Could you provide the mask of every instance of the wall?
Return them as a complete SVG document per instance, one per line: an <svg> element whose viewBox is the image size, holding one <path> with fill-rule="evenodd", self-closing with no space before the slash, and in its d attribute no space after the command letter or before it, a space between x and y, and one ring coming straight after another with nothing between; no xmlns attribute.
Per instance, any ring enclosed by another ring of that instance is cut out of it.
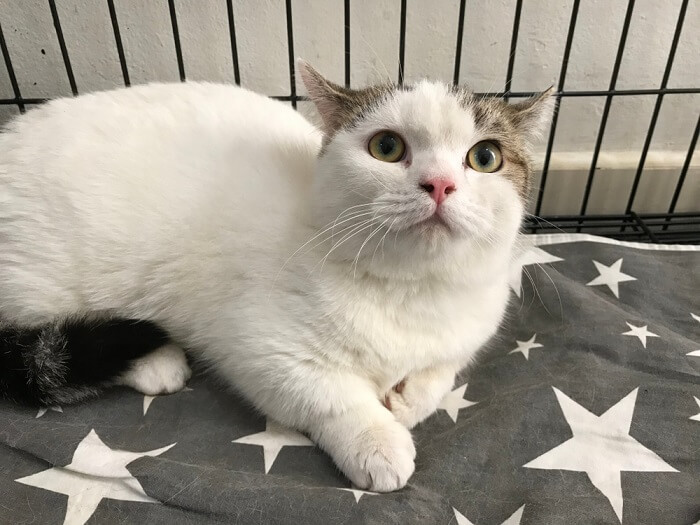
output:
<svg viewBox="0 0 700 525"><path fill-rule="evenodd" d="M0 0L0 19L23 98L71 95L47 0ZM233 0L242 85L270 95L290 94L285 0ZM603 109L604 97L571 97L562 102L542 214L578 212ZM614 97L591 196L590 212L616 212L623 211L656 100L656 95ZM55 0L79 92L112 88L123 82L106 0ZM467 0L459 79L479 92L504 90L516 0ZM511 89L518 91L540 90L557 83L573 0L524 0ZM700 94L672 94L664 98L635 207L636 211L666 211L700 110ZM132 83L180 80L167 0L114 0ZM627 4L627 0L582 0L565 85L565 90L604 90L608 87ZM424 77L452 81L459 10L459 0L407 0L405 79L409 81ZM619 89L659 88L682 0L637 0L617 83ZM175 0L187 79L234 82L225 0ZM388 77L395 79L398 73L400 0L351 0L351 83L356 86ZM312 62L332 80L343 81L343 0L292 0L295 54ZM700 87L700 2L691 0L669 82L671 88ZM700 155L694 156L678 210L700 210ZM0 65L0 99L13 97L6 69ZM17 113L16 106L0 105L0 123ZM313 107L302 101L299 109L314 119ZM538 148L540 161L545 149L546 135Z"/></svg>

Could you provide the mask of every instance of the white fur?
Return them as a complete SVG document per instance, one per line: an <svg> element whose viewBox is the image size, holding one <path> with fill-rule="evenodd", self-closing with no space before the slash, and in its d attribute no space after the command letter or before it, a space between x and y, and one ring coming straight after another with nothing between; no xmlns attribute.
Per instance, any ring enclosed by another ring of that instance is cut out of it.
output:
<svg viewBox="0 0 700 525"><path fill-rule="evenodd" d="M318 162L321 134L287 105L236 87L191 83L172 85L151 85L51 102L12 123L0 140L0 317L30 326L61 316L99 312L157 321L197 357L206 361L268 416L309 433L358 487L387 492L404 486L413 471L415 451L407 426L412 426L432 413L460 370L496 330L508 300L508 267L523 208L515 189L504 176L479 174L462 166L467 150L480 139L471 116L440 84L422 83L413 91L399 93L355 128L337 133ZM445 218L451 228L417 224L432 214L434 202L417 186L421 177L429 173L454 176L459 188L445 202ZM382 128L399 132L408 143L411 165L381 163L367 153L367 140ZM406 377L406 391L395 400L396 416L381 404L391 387ZM374 225L331 249L342 237L341 229L374 217ZM303 244L336 219L336 228L309 243ZM385 226L364 242L381 220ZM354 219L353 212L372 212Z"/></svg>
<svg viewBox="0 0 700 525"><path fill-rule="evenodd" d="M184 353L182 349L172 344L168 344L161 347L132 363L130 369L114 381L115 384L128 386L144 394L152 395L170 394L182 390L191 376L191 372Z"/></svg>

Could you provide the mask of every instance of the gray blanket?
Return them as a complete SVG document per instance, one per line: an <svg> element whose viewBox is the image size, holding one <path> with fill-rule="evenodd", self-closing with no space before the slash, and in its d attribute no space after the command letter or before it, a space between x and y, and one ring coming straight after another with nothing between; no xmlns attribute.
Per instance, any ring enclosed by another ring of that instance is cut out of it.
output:
<svg viewBox="0 0 700 525"><path fill-rule="evenodd" d="M474 366L460 378L437 412L414 431L418 454L416 472L405 489L386 495L354 490L326 456L301 435L265 420L208 376L196 374L188 390L169 396L150 398L119 388L80 406L56 407L38 412L0 402L0 523L140 523L153 524L220 523L516 525L521 524L691 524L700 519L700 248L625 244L588 236L559 235L530 238L534 246L521 259L530 277L513 274L514 295L508 321Z"/></svg>

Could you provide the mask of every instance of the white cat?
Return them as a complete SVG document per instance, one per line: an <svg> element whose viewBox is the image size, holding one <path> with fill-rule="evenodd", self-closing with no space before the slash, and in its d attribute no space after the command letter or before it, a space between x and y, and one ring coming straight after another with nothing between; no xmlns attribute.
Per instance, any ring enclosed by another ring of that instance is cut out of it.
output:
<svg viewBox="0 0 700 525"><path fill-rule="evenodd" d="M267 416L307 433L358 487L387 492L404 487L414 470L415 449L409 429L429 416L453 385L454 378L498 328L509 298L508 277L531 175L527 144L552 114L550 93L511 106L498 99L478 99L463 89L425 81L410 87L378 86L355 92L333 85L300 60L301 75L324 123L321 132L287 105L237 87L202 83L156 84L52 101L12 122L0 137L0 316L17 341L4 358L27 361L36 400L78 399L109 379L150 393L178 390L190 376L185 359L172 345L150 352L165 343L162 330L146 349L128 350L146 340L134 333L130 344L108 346L112 336L106 331L98 349L88 340L93 326L129 330L129 324L162 328L172 340L205 362ZM101 371L94 378L66 373L71 352ZM106 354L133 367L111 369ZM13 378L6 373L5 388L10 396ZM40 353L45 368L34 366Z"/></svg>

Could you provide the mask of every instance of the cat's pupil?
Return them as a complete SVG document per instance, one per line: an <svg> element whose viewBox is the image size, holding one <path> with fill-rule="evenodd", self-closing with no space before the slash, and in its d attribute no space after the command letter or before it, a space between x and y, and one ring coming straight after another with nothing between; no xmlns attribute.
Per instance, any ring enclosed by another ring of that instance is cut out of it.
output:
<svg viewBox="0 0 700 525"><path fill-rule="evenodd" d="M397 143L395 137L388 135L384 135L381 140L379 144L379 149L383 155L388 155L393 152L396 148Z"/></svg>
<svg viewBox="0 0 700 525"><path fill-rule="evenodd" d="M495 156L493 152L488 148L482 148L477 151L475 156L477 163L482 166L487 166L491 164L495 160Z"/></svg>

